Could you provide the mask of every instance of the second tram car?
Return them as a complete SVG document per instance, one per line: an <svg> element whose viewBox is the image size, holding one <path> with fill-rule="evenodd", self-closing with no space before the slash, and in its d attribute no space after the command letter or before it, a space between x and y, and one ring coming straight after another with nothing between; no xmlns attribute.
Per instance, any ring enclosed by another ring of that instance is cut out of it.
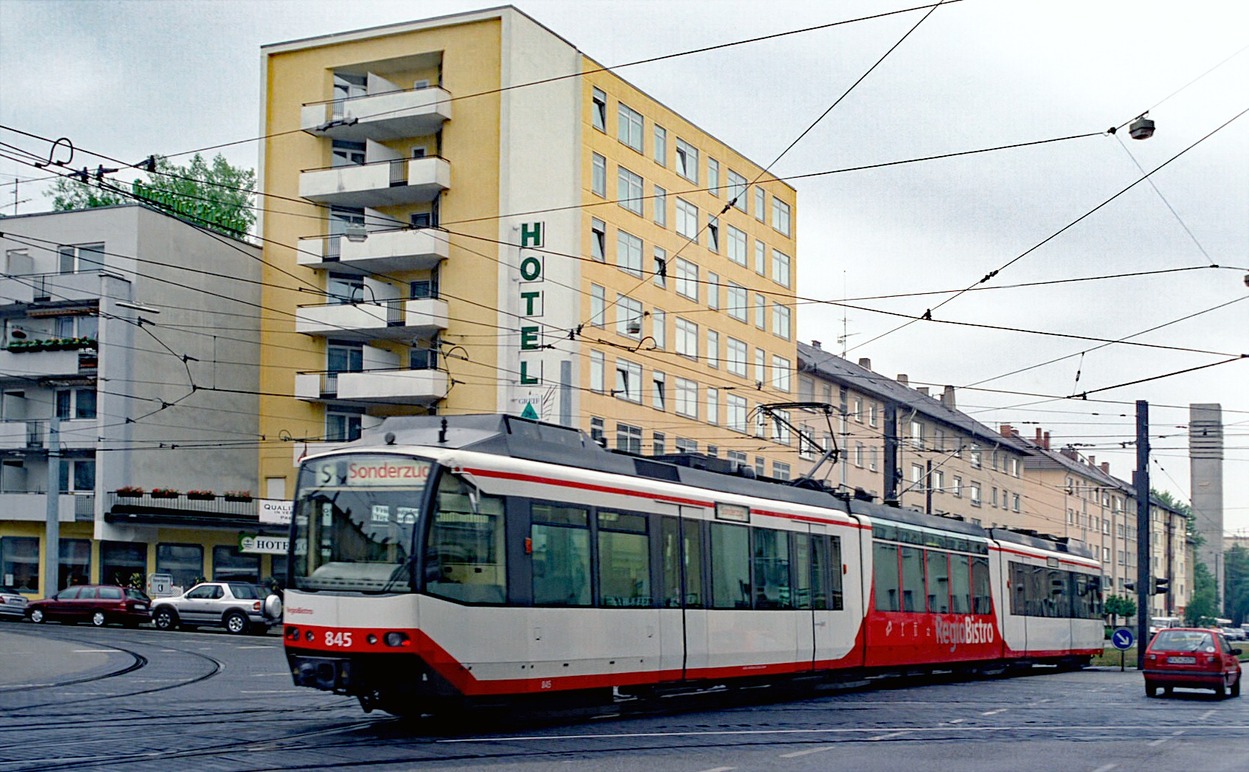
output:
<svg viewBox="0 0 1249 772"><path fill-rule="evenodd" d="M287 657L295 684L355 696L364 708L403 714L433 712L441 707L548 693L604 695L802 678L859 678L873 673L939 669L992 669L1036 663L1081 664L1102 649L1101 566L1080 548L1063 542L833 495L828 490L755 479L752 471L719 459L691 456L663 460L610 453L579 431L502 415L388 418L377 433L339 449L303 460L295 496L284 632Z"/></svg>

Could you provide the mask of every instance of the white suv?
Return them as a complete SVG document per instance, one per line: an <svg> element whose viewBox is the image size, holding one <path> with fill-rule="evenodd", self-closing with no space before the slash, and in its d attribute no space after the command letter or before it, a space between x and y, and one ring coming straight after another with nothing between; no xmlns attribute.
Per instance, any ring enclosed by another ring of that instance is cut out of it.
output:
<svg viewBox="0 0 1249 772"><path fill-rule="evenodd" d="M280 598L261 586L240 582L205 582L196 585L179 596L154 599L151 609L151 617L155 627L162 630L172 630L179 627L190 629L199 626L221 626L231 633L240 634L249 632L262 633L281 622L282 606Z"/></svg>

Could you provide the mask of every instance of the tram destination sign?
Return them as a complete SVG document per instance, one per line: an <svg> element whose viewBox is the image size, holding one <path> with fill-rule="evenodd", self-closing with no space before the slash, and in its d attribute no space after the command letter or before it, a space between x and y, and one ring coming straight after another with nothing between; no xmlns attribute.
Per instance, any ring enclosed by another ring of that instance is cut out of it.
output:
<svg viewBox="0 0 1249 772"><path fill-rule="evenodd" d="M323 487L345 486L352 487L424 487L429 475L431 466L430 461L394 456L366 456L346 459L339 458L327 459L316 465L316 483Z"/></svg>

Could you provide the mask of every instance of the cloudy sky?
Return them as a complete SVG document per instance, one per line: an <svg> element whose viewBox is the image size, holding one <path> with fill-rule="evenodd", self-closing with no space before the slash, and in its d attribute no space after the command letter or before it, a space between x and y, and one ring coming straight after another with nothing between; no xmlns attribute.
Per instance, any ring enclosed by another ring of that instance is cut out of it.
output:
<svg viewBox="0 0 1249 772"><path fill-rule="evenodd" d="M906 372L913 384L956 385L960 408L992 427L1006 421L1031 436L1037 426L1132 479L1135 400L1150 402L1154 486L1189 498L1186 426L1190 402L1221 403L1226 435L1225 526L1249 534L1249 361L1227 361L1249 350L1249 101L1249 4L1219 0L1180 3L1145 0L961 0L939 8L907 35L927 11L921 9L619 70L625 77L753 159L795 180L799 253L799 334L892 376ZM136 161L251 138L259 133L260 45L484 7L459 0L324 2L0 0L0 124L37 135L70 138L78 149ZM522 0L517 6L606 66L913 7L908 1ZM28 167L0 157L0 209L7 214L47 209L41 187ZM1148 142L1105 133L1148 110L1158 129ZM256 166L257 145L246 141L222 150L233 163ZM0 129L0 141L34 150L45 145ZM781 152L844 94L844 98L788 153ZM930 160L915 159L1010 146L1018 147ZM981 289L954 296L997 270ZM933 318L896 329L929 310ZM81 153L74 163L100 163Z"/></svg>

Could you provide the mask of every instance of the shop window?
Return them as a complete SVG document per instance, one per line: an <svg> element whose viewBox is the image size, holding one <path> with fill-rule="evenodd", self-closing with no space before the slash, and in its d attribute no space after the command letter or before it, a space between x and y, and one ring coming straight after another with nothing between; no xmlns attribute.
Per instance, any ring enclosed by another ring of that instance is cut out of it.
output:
<svg viewBox="0 0 1249 772"><path fill-rule="evenodd" d="M213 581L237 581L252 584L259 584L259 555L242 554L237 546L215 546L212 553L213 559Z"/></svg>

